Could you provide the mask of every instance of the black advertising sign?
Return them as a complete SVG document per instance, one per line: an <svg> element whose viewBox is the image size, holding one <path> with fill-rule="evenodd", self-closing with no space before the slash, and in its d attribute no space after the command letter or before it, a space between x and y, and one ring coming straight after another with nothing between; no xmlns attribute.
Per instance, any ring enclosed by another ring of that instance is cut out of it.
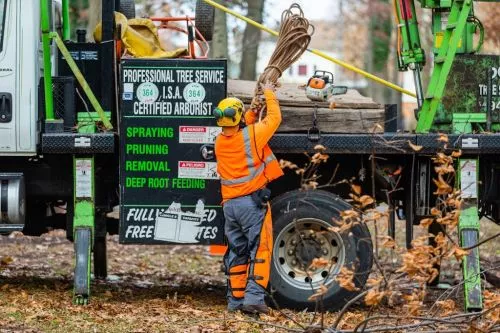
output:
<svg viewBox="0 0 500 333"><path fill-rule="evenodd" d="M220 132L213 116L213 110L221 99L225 98L227 86L226 71L226 60L203 60L181 59L151 60L130 59L122 62L121 78L120 142L120 242L149 244L156 243L216 244L223 244L223 219L220 190L215 160L205 160L201 152L204 146L213 146L216 137Z"/></svg>

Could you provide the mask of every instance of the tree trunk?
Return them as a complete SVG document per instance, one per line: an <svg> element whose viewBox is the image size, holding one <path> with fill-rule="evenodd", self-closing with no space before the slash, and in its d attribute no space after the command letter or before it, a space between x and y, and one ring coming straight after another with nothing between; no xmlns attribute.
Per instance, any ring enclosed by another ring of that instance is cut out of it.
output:
<svg viewBox="0 0 500 333"><path fill-rule="evenodd" d="M210 47L210 58L228 58L228 43L227 22L226 13L220 10L216 10L214 20L214 32L212 41ZM224 1L220 0L216 0L216 2L224 5Z"/></svg>
<svg viewBox="0 0 500 333"><path fill-rule="evenodd" d="M101 0L89 0L89 9L88 14L89 12L88 20L86 37L88 41L94 41L93 34L95 28L98 23L101 19L102 9L101 4Z"/></svg>
<svg viewBox="0 0 500 333"><path fill-rule="evenodd" d="M240 79L249 80L255 80L256 76L256 66L258 55L258 49L261 33L259 29L247 24L244 32L243 39L244 48L240 65ZM262 24L263 16L264 0L248 0L248 12L247 16L257 22Z"/></svg>

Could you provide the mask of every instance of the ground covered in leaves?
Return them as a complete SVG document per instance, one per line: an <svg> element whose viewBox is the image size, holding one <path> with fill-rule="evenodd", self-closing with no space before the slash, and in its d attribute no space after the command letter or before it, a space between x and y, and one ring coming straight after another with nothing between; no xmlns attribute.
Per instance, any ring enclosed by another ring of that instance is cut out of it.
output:
<svg viewBox="0 0 500 333"><path fill-rule="evenodd" d="M116 235L108 237L108 263L109 277L107 281L93 281L91 303L87 306L74 306L71 301L72 293L73 245L65 239L65 231L56 230L38 237L28 237L17 234L0 237L0 332L265 332L302 331L312 323L330 325L335 321L337 314L328 312L323 316L309 312L281 311L273 310L270 315L253 318L240 313L230 314L225 311L225 279L221 269L221 258L208 256L207 247L195 246L142 246L118 244ZM351 329L373 312L371 307L356 305L343 318L338 328ZM374 312L378 315L406 315L403 307L380 306ZM487 252L494 257L499 255L498 244L489 248ZM439 295L431 292L426 306L430 307ZM386 257L382 263L390 266L392 258ZM458 300L460 292L456 292Z"/></svg>

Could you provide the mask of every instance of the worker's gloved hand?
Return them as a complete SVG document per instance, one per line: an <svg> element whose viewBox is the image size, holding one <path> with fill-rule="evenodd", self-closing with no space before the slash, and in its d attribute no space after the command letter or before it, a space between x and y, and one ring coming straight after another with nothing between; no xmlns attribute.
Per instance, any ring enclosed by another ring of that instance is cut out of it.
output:
<svg viewBox="0 0 500 333"><path fill-rule="evenodd" d="M251 106L248 110L255 113L259 113L263 106L265 102L264 95L255 95L252 101Z"/></svg>
<svg viewBox="0 0 500 333"><path fill-rule="evenodd" d="M276 85L273 83L269 81L264 82L266 83L260 83L260 87L262 91L266 90L270 90L274 92L276 89Z"/></svg>

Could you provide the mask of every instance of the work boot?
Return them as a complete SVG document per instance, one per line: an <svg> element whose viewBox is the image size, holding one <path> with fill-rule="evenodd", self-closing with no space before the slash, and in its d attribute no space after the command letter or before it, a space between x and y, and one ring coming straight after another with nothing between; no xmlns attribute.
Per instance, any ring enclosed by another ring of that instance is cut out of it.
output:
<svg viewBox="0 0 500 333"><path fill-rule="evenodd" d="M236 312L242 310L243 306L244 305L240 304L236 306L231 306L230 308L228 305L227 311L231 313Z"/></svg>
<svg viewBox="0 0 500 333"><path fill-rule="evenodd" d="M257 304L253 305L243 305L241 309L241 311L251 314L260 314L258 313L264 314L268 314L269 312L269 308L264 304Z"/></svg>

